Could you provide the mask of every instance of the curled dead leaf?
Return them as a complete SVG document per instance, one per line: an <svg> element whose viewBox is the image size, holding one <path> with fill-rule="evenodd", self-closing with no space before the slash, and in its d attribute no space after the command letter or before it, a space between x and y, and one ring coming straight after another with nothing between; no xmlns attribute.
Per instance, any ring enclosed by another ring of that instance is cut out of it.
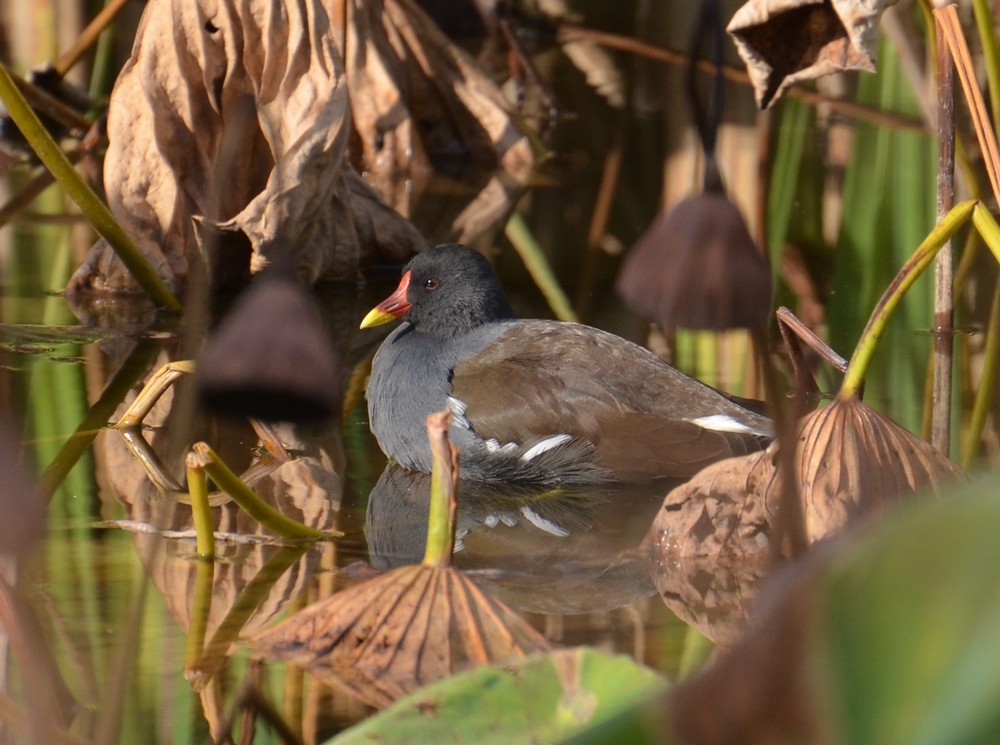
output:
<svg viewBox="0 0 1000 745"><path fill-rule="evenodd" d="M534 160L529 142L511 116L507 102L493 80L445 35L413 0L353 0L346 4L345 43L345 64L354 128L361 148L350 153L355 164L386 201L404 215L410 215L414 194L420 192L433 171L457 176L459 172L504 170L508 177L523 184L533 170ZM464 234L457 239L466 243L472 236Z"/></svg>
<svg viewBox="0 0 1000 745"><path fill-rule="evenodd" d="M815 541L840 530L852 522L925 487L939 489L943 482L958 477L961 471L953 462L881 413L852 397L834 402L807 415L800 422L796 444L795 467L808 540ZM772 445L758 462L749 479L749 488L760 495L773 515L776 511L782 484L780 471L777 467L777 445Z"/></svg>
<svg viewBox="0 0 1000 745"><path fill-rule="evenodd" d="M355 2L347 4L345 56L354 127L361 148L351 143L350 158L387 203L404 215L417 220L422 234L437 236L439 240L469 243L506 217L534 170L534 154L528 138L510 112L508 103L490 76L461 49L451 42L413 0L387 0ZM434 207L418 211L417 204L427 197ZM459 199L440 200L444 193L463 196Z"/></svg>
<svg viewBox="0 0 1000 745"><path fill-rule="evenodd" d="M894 4L897 0L750 0L736 12L727 28L748 68L758 105L765 109L779 98L784 90L794 83L841 71L854 70L874 72L879 19L886 8Z"/></svg>
<svg viewBox="0 0 1000 745"><path fill-rule="evenodd" d="M479 590L474 583L453 569L418 565L396 569L354 586L297 613L278 626L251 639L258 653L265 658L289 661L303 667L321 680L344 688L372 706L383 708L410 691L469 667L522 657L551 647L543 637L509 608Z"/></svg>

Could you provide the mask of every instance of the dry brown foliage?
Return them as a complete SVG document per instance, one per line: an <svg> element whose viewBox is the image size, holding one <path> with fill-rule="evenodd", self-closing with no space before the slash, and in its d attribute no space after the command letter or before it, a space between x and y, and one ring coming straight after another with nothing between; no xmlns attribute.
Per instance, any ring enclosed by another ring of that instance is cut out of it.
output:
<svg viewBox="0 0 1000 745"><path fill-rule="evenodd" d="M408 0L345 3L346 16L332 20L320 0L150 0L140 24L132 54L120 75L110 101L105 183L110 208L159 273L176 286L182 286L204 255L215 277L247 272L277 263L310 283L321 279L354 280L367 260L399 261L424 245L424 239L404 215L409 207L398 196L426 180L433 156L450 146L469 148L461 155L480 167L504 169L520 182L534 163L528 142L507 113L497 88ZM69 292L133 290L132 280L107 246L100 242L70 282ZM503 213L505 180L491 184L455 221L453 237L468 240ZM366 172L381 195L351 167L347 155L353 146L357 165Z"/></svg>

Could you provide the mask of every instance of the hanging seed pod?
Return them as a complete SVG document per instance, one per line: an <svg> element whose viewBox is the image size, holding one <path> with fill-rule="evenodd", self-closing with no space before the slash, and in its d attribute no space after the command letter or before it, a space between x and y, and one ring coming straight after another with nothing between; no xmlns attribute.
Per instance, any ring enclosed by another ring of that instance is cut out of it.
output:
<svg viewBox="0 0 1000 745"><path fill-rule="evenodd" d="M275 421L313 421L331 418L340 412L342 392L342 371L313 300L304 286L292 279L264 276L247 289L208 341L197 367L197 381L200 395L207 406L223 413Z"/></svg>
<svg viewBox="0 0 1000 745"><path fill-rule="evenodd" d="M626 258L614 286L628 307L638 314L652 319L666 329L684 328L722 330L732 328L762 329L767 324L771 301L771 276L767 262L751 237L738 207L722 192L712 190L683 200L668 212L662 214L640 238Z"/></svg>
<svg viewBox="0 0 1000 745"><path fill-rule="evenodd" d="M328 683L343 687L372 706L383 708L410 691L470 667L516 658L550 648L543 637L506 606L482 592L468 579L454 569L422 565L402 567L352 587L310 607L253 640L257 650L264 658L291 661Z"/></svg>
<svg viewBox="0 0 1000 745"><path fill-rule="evenodd" d="M803 510L807 539L816 541L925 487L937 490L944 481L957 477L962 473L957 465L878 411L852 397L839 399L803 418L800 424L795 459L795 469ZM776 513L781 487L781 475L777 467L777 449L761 459L748 479L749 489L762 495L771 514Z"/></svg>

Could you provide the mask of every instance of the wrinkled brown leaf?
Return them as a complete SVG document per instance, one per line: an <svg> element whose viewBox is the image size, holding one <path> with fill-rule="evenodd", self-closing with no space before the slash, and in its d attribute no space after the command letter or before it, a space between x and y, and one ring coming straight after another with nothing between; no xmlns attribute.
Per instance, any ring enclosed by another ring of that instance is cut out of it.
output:
<svg viewBox="0 0 1000 745"><path fill-rule="evenodd" d="M276 627L251 639L259 654L265 658L292 661L328 683L343 687L374 707L384 707L408 692L466 668L523 656L550 648L543 637L506 606L481 592L470 580L454 570L420 565L400 568L349 588L298 613Z"/></svg>
<svg viewBox="0 0 1000 745"><path fill-rule="evenodd" d="M879 19L886 8L894 4L897 0L750 0L735 13L728 28L747 67L753 84L758 105L765 109L779 98L784 90L791 84L840 71L853 70L874 71Z"/></svg>
<svg viewBox="0 0 1000 745"><path fill-rule="evenodd" d="M246 234L253 249L252 267L256 270L291 253L290 265L309 283L321 278L355 280L359 265L373 251L399 260L423 243L413 227L385 205L343 161L349 130L349 111L343 66L322 4L316 0L251 0L243 4L225 0L151 0L143 14L132 55L116 83L109 110L109 148L104 168L110 208L162 276L181 285L200 255L194 217ZM131 279L100 243L70 282L70 290L112 290L132 287Z"/></svg>
<svg viewBox="0 0 1000 745"><path fill-rule="evenodd" d="M676 614L722 647L728 646L741 637L756 588L769 563L770 553L764 502L747 490L747 476L762 454L756 453L714 463L668 494L644 542L652 577L663 600Z"/></svg>
<svg viewBox="0 0 1000 745"><path fill-rule="evenodd" d="M945 481L959 476L960 468L929 445L856 398L838 399L831 404L815 411L801 419L798 432L795 466L808 540L815 541L840 530L857 519L873 513L913 492L929 486L936 489ZM764 499L770 513L775 514L781 491L781 475L777 467L777 445L772 445L758 462L749 478L749 489Z"/></svg>
<svg viewBox="0 0 1000 745"><path fill-rule="evenodd" d="M754 243L738 208L722 193L708 192L684 199L666 213L661 214L639 239L624 261L615 284L616 290L630 308L669 329L681 327L719 330L737 327L764 328L769 315L771 300L771 277L767 261Z"/></svg>
<svg viewBox="0 0 1000 745"><path fill-rule="evenodd" d="M507 103L493 81L461 50L449 41L413 0L353 0L347 4L345 61L353 120L360 151L351 153L354 163L385 200L403 215L410 215L417 197L426 189L433 173L445 173L463 179L475 173L498 173L481 188L469 206L456 216L442 238L468 243L511 208L511 195L525 184L535 164L530 144L510 115Z"/></svg>

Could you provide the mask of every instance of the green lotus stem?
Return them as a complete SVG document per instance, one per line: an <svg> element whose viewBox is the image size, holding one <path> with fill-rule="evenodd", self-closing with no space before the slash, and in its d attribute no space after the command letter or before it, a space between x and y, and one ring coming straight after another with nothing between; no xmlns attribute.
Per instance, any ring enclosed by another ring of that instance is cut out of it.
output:
<svg viewBox="0 0 1000 745"><path fill-rule="evenodd" d="M237 476L230 470L213 450L204 441L192 445L192 454L198 458L198 463L219 488L229 495L240 507L264 527L285 538L317 540L330 537L331 533L325 533L287 517L267 504Z"/></svg>
<svg viewBox="0 0 1000 745"><path fill-rule="evenodd" d="M35 152L72 199L76 202L93 226L108 242L139 284L157 304L176 312L181 312L181 304L114 218L108 208L84 182L61 149L50 135L21 94L5 66L0 63L0 96L12 118Z"/></svg>
<svg viewBox="0 0 1000 745"><path fill-rule="evenodd" d="M189 453L186 459L186 467L188 488L196 533L196 545L197 553L200 558L211 560L215 558L215 541L211 510L208 495L208 479L204 468L198 457L193 453Z"/></svg>
<svg viewBox="0 0 1000 745"><path fill-rule="evenodd" d="M541 249L524 220L518 213L514 213L507 222L504 233L521 258L533 279L558 319L566 321L577 321L578 318L554 274Z"/></svg>
<svg viewBox="0 0 1000 745"><path fill-rule="evenodd" d="M115 425L119 429L126 429L139 426L165 392L183 375L195 373L195 364L193 360L181 360L167 363L160 367L149 379Z"/></svg>
<svg viewBox="0 0 1000 745"><path fill-rule="evenodd" d="M845 399L857 396L879 342L892 315L903 296L933 260L939 250L970 217L979 203L975 200L967 200L956 205L939 222L897 274L876 305L857 343L839 392L840 398Z"/></svg>
<svg viewBox="0 0 1000 745"><path fill-rule="evenodd" d="M962 455L963 466L969 468L978 453L978 446L985 428L992 403L994 386L1000 362L1000 287L994 294L987 331L980 382L976 393L969 424L963 440ZM1000 227L990 212L981 204L977 204L973 214L973 222L979 233L996 258L1000 262Z"/></svg>
<svg viewBox="0 0 1000 745"><path fill-rule="evenodd" d="M448 410L427 415L427 428L432 458L432 467L427 538L423 564L427 566L444 567L449 566L454 546L454 521L456 505L455 493L457 488L457 455L449 442L447 433L450 422L450 415Z"/></svg>

